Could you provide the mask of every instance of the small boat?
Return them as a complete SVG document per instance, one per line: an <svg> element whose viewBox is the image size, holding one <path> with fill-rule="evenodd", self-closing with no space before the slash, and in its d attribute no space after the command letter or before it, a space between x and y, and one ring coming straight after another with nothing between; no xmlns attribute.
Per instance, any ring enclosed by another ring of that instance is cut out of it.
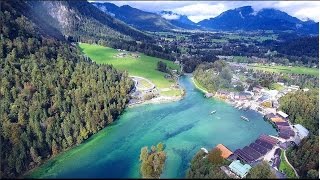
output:
<svg viewBox="0 0 320 180"><path fill-rule="evenodd" d="M249 119L243 116L241 116L241 120L242 119L249 122Z"/></svg>
<svg viewBox="0 0 320 180"><path fill-rule="evenodd" d="M213 110L213 112L212 110L210 114L212 114L216 113L216 110Z"/></svg>

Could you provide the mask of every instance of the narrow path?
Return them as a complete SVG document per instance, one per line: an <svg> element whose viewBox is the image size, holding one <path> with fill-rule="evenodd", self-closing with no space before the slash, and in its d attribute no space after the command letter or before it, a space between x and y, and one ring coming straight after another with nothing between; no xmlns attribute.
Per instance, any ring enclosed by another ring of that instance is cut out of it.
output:
<svg viewBox="0 0 320 180"><path fill-rule="evenodd" d="M286 161L294 171L296 176L299 178L299 176L295 169L288 160L286 156L286 152L284 149L284 156Z"/></svg>

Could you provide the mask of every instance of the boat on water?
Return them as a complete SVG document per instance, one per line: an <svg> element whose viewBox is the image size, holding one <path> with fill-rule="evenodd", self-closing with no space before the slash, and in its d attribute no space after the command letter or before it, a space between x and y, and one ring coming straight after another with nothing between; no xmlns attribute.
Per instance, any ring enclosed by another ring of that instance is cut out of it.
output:
<svg viewBox="0 0 320 180"><path fill-rule="evenodd" d="M212 110L210 114L212 114L216 113L216 110L213 110L213 112Z"/></svg>
<svg viewBox="0 0 320 180"><path fill-rule="evenodd" d="M249 119L244 116L241 116L241 120L242 119L249 122Z"/></svg>

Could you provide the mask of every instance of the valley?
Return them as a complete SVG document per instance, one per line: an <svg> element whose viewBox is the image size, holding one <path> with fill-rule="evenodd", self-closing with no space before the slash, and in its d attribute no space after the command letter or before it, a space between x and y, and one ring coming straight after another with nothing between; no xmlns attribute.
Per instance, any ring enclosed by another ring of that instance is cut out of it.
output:
<svg viewBox="0 0 320 180"><path fill-rule="evenodd" d="M229 2L161 2L149 4L151 8L146 8L147 2L93 2L85 0L73 1L39 1L5 0L0 2L1 41L0 46L0 96L1 100L0 149L1 157L0 178L200 178L289 178L293 177L319 179L319 22L292 12L291 6L298 12L306 8L292 4L280 6L276 3L246 2L244 6L234 3L231 7ZM204 4L211 12L201 10ZM257 3L265 4L257 9Z"/></svg>

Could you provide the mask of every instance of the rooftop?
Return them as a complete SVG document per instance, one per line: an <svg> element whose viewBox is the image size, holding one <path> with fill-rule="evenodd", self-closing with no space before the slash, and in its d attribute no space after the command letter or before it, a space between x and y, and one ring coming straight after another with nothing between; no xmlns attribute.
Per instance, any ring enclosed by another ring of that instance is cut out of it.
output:
<svg viewBox="0 0 320 180"><path fill-rule="evenodd" d="M281 116L285 118L289 117L287 116L290 116L285 113L281 111L276 112Z"/></svg>
<svg viewBox="0 0 320 180"><path fill-rule="evenodd" d="M215 147L218 148L222 153L222 155L221 156L226 159L227 158L232 154L233 154L232 151L231 151L226 147L222 144L219 144Z"/></svg>
<svg viewBox="0 0 320 180"><path fill-rule="evenodd" d="M276 123L277 122L287 122L281 117L273 117L271 118L270 118L272 122Z"/></svg>
<svg viewBox="0 0 320 180"><path fill-rule="evenodd" d="M238 175L242 178L245 177L251 168L251 166L247 164L241 164L240 160L235 160L237 161L233 161L229 166L229 167L231 170L232 171Z"/></svg>
<svg viewBox="0 0 320 180"><path fill-rule="evenodd" d="M295 124L297 125L294 125L295 129L297 129L298 132L300 137L303 138L307 136L308 136L309 132L306 128L299 124Z"/></svg>

